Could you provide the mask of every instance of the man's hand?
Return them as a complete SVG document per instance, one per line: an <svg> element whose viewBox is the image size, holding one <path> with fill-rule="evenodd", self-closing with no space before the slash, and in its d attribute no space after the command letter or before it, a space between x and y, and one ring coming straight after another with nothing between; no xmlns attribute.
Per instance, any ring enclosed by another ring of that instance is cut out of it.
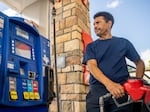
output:
<svg viewBox="0 0 150 112"><path fill-rule="evenodd" d="M113 97L118 98L122 97L126 94L125 93L123 86L121 84L113 82L110 82L110 83L106 85L107 90L111 93Z"/></svg>

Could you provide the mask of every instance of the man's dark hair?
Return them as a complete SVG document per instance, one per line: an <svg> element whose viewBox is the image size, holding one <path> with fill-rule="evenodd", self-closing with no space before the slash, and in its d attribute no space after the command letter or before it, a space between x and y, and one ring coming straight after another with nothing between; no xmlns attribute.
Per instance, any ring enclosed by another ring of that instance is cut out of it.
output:
<svg viewBox="0 0 150 112"><path fill-rule="evenodd" d="M112 14L109 13L104 11L105 12L97 12L94 16L94 20L96 17L103 16L106 21L106 22L111 21L112 21L112 27L114 23L114 18Z"/></svg>

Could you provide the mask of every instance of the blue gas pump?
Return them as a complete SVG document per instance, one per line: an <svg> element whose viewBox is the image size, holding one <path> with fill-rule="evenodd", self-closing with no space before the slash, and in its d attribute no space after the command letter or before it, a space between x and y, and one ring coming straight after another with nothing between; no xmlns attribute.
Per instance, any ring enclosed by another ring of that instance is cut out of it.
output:
<svg viewBox="0 0 150 112"><path fill-rule="evenodd" d="M0 112L4 111L11 112L21 112L19 111L28 112L39 112L43 111L44 112L48 112L48 108L47 105L52 101L54 96L53 87L53 71L50 67L50 41L44 37L40 35L37 29L33 26L27 23L25 19L17 17L9 17L0 12Z"/></svg>

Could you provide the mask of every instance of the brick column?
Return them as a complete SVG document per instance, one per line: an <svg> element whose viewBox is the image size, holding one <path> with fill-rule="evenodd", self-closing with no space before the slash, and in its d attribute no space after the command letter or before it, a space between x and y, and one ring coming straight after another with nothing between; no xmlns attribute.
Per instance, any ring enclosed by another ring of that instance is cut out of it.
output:
<svg viewBox="0 0 150 112"><path fill-rule="evenodd" d="M60 107L61 112L86 112L85 107L85 99L88 88L83 82L83 67L82 63L83 55L83 47L82 34L81 36L82 31L85 31L90 34L90 28L89 11L89 7L88 5L84 6L81 0L61 0L61 2L55 4L56 9L56 39L57 47L56 45L57 51L57 58L61 57L65 57L62 59L65 63L65 66L62 67L57 69L58 78L59 86ZM50 106L50 112L57 112L57 104L55 99ZM58 64L59 64L63 63L57 60ZM52 59L52 63L53 61L55 59ZM51 41L53 42L53 38ZM54 55L53 53L52 51L52 55Z"/></svg>

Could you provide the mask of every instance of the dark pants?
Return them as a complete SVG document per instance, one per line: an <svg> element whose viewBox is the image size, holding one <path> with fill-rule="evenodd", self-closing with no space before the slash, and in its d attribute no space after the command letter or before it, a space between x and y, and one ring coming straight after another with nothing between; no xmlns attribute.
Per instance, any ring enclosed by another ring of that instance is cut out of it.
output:
<svg viewBox="0 0 150 112"><path fill-rule="evenodd" d="M86 112L100 112L99 98L107 93L108 93L108 92L104 86L102 85L90 85L90 89L88 95L87 93L86 102ZM132 112L132 103L131 105L127 105L122 107L117 107L112 98L113 97L109 97L109 98L104 99L104 111L101 112ZM117 101L120 102L125 102L123 101L127 100L127 96L121 98Z"/></svg>

